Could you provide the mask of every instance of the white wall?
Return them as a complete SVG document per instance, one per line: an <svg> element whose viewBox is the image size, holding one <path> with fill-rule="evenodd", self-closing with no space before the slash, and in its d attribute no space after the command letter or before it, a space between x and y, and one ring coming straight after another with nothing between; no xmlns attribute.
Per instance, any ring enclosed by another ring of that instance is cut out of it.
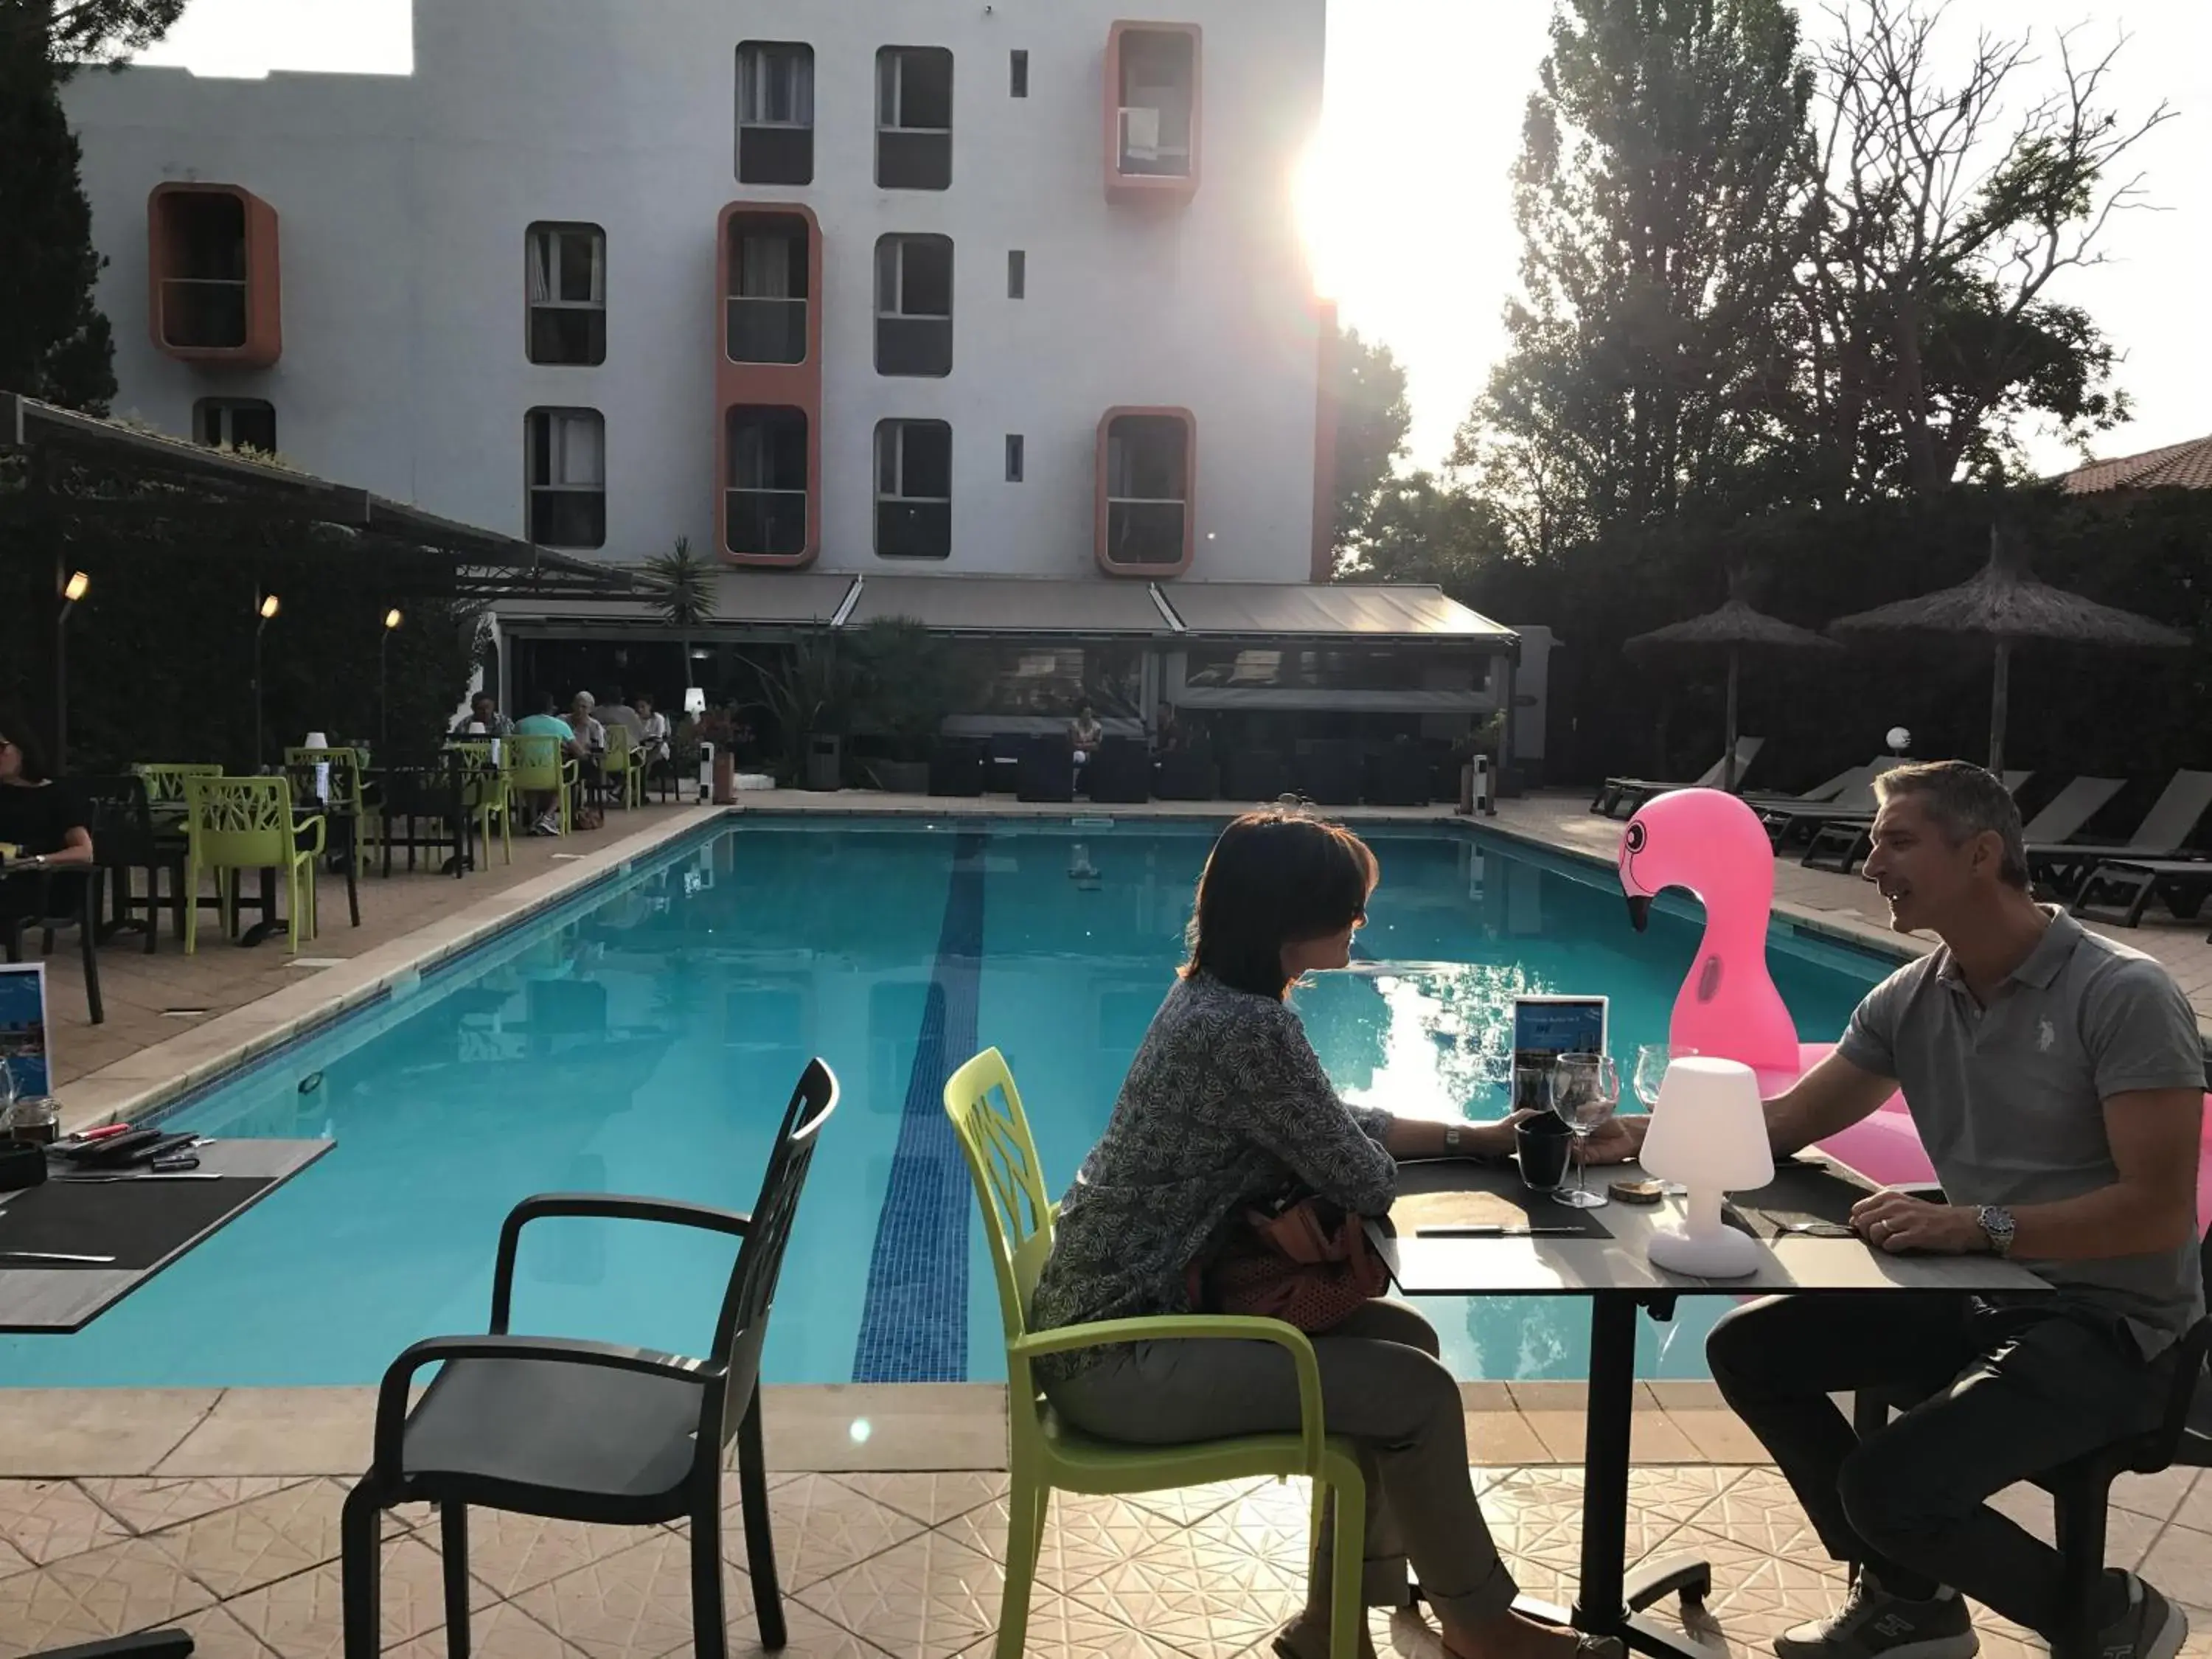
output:
<svg viewBox="0 0 2212 1659"><path fill-rule="evenodd" d="M1109 205L1103 189L1102 75L1109 28L1127 0L757 0L740 9L707 0L453 0L417 5L412 78L277 75L262 82L200 81L171 69L81 76L69 88L118 343L118 409L183 434L200 396L265 397L276 406L280 449L301 466L517 535L524 530L523 413L535 404L593 406L607 420L609 558L644 557L682 533L714 547L715 217L732 199L804 200L820 216L825 242L823 568L1091 575L1095 428L1115 404L1188 405L1200 422L1196 578L1303 580L1310 565L1316 356L1310 272L1292 211L1293 173L1320 111L1324 0L1184 0L1133 15L1205 27L1202 185L1184 209ZM211 371L155 352L147 332L146 196L165 179L238 183L270 203L280 217L284 353L268 371ZM539 219L597 222L609 234L608 361L597 368L532 366L524 356L524 228ZM740 38L805 40L816 48L816 185L788 191L734 183L734 52ZM873 371L872 246L890 231L941 232L956 239L956 368L945 380L880 379ZM942 417L955 428L954 556L945 566L880 561L872 553L872 428L884 416ZM956 53L955 173L949 192L878 191L873 183L875 51L882 45L943 45ZM1003 483L1003 436L1025 435L1028 482ZM1028 299L1005 298L1006 252L1028 251ZM1030 96L1008 96L1008 52L1030 52Z"/></svg>

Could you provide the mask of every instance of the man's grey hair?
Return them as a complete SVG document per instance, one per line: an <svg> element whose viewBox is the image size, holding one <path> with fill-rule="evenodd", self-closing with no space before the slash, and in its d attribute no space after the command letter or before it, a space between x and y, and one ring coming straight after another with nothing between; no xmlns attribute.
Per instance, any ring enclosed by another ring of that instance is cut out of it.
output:
<svg viewBox="0 0 2212 1659"><path fill-rule="evenodd" d="M1884 772L1874 781L1877 802L1885 805L1901 795L1911 795L1954 848L1981 834L1996 834L2003 848L1999 878L2024 891L2031 886L2021 819L2016 802L1999 778L1984 768L1963 761L1951 760L1903 765Z"/></svg>

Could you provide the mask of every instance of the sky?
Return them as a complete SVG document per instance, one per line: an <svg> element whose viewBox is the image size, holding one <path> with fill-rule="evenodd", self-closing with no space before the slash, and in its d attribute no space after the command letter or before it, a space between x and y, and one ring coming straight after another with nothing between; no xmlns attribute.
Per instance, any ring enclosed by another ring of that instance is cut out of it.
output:
<svg viewBox="0 0 2212 1659"><path fill-rule="evenodd" d="M1344 322L1389 343L1408 370L1413 463L1437 465L1505 343L1500 313L1516 283L1519 246L1511 220L1510 180L1524 106L1546 48L1549 0L1332 0L1325 115L1300 194L1361 204L1357 223L1306 215L1319 285L1337 300ZM2136 420L2096 441L2097 453L2124 454L2212 433L2212 307L2200 298L2212 258L2212 0L2103 0L2093 21L2089 0L1949 0L1944 36L1963 52L1979 30L2031 33L2052 71L2056 31L2075 27L2075 49L2100 54L2124 33L2106 103L2138 118L2164 100L2179 113L2131 155L2154 210L2122 215L2106 233L2105 264L2054 279L2050 295L2087 307L2125 356L2117 378L2136 399ZM193 0L175 30L144 62L180 64L201 74L252 74L278 69L404 73L412 65L409 0ZM2045 434L2028 433L2029 457L2045 471L2071 465L2072 452ZM1805 6L1808 36L1826 27L1824 5ZM2022 71L2022 89L2048 83L2045 69Z"/></svg>

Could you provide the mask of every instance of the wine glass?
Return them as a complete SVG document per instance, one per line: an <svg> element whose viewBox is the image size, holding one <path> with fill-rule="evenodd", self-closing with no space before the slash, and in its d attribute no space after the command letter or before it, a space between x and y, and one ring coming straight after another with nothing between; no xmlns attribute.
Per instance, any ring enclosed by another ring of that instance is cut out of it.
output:
<svg viewBox="0 0 2212 1659"><path fill-rule="evenodd" d="M1558 1056L1551 1073L1551 1108L1574 1134L1578 1177L1574 1188L1563 1188L1553 1195L1558 1202L1583 1210L1605 1206L1609 1201L1604 1194L1591 1193L1587 1185L1587 1137L1614 1115L1620 1092L1618 1070L1610 1057L1601 1054L1571 1053Z"/></svg>
<svg viewBox="0 0 2212 1659"><path fill-rule="evenodd" d="M1634 1094L1648 1112L1655 1110L1664 1079L1675 1051L1667 1043L1648 1043L1639 1047L1633 1079ZM1680 1182L1662 1182L1662 1190L1668 1195L1680 1195L1686 1190Z"/></svg>

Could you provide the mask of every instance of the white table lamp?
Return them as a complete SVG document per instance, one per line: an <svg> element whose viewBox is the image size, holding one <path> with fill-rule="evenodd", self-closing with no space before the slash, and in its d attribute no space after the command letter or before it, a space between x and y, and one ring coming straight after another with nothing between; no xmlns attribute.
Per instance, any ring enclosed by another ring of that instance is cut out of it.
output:
<svg viewBox="0 0 2212 1659"><path fill-rule="evenodd" d="M1774 1178L1771 1144L1757 1079L1750 1068L1736 1061L1705 1056L1681 1056L1669 1065L1655 1106L1639 1162L1650 1176L1680 1183L1687 1190L1684 1223L1654 1229L1647 1253L1653 1264L1682 1274L1719 1279L1747 1277L1758 1271L1763 1258L1757 1240L1723 1222L1720 1204L1725 1192L1762 1188Z"/></svg>

